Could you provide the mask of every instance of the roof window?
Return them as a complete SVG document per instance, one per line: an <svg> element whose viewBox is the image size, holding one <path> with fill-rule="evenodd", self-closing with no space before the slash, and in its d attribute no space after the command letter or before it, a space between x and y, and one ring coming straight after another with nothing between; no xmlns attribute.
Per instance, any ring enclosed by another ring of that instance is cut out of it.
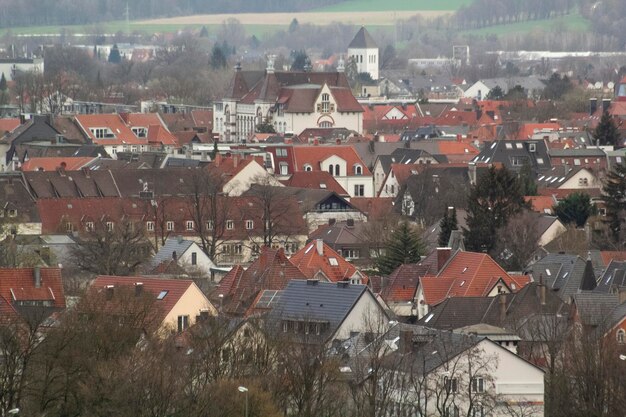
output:
<svg viewBox="0 0 626 417"><path fill-rule="evenodd" d="M157 300L163 300L165 298L169 291L168 290L164 290L160 292L157 297Z"/></svg>

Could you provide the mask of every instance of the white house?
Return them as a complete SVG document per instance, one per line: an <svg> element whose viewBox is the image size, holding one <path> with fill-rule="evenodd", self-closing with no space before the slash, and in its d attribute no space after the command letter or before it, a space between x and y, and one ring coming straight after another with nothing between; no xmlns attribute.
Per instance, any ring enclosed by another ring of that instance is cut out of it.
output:
<svg viewBox="0 0 626 417"><path fill-rule="evenodd" d="M197 273L206 276L210 274L211 270L216 268L216 265L195 241L189 240L185 240L181 237L175 238L168 238L165 243L154 256L150 263L151 268L156 269L163 267L167 267L169 264L174 263L184 269L192 273Z"/></svg>
<svg viewBox="0 0 626 417"><path fill-rule="evenodd" d="M256 131L256 125L269 124L279 133L293 132L298 133L308 128L345 128L361 133L363 121L363 109L354 97L342 68L335 72L297 72L275 71L273 60L271 58L265 71L243 71L237 66L233 79L223 100L215 103L213 109L213 132L219 134L221 140L227 142L240 142L245 140Z"/></svg>
<svg viewBox="0 0 626 417"><path fill-rule="evenodd" d="M358 73L368 73L374 81L379 79L379 48L365 27L361 27L351 42L348 47L348 57L356 63Z"/></svg>
<svg viewBox="0 0 626 417"><path fill-rule="evenodd" d="M544 415L544 371L496 343L486 338L479 338L447 333L421 335L417 337L428 341L430 336L435 336L417 350L413 351L413 332L401 331L398 341L398 351L392 354L399 360L392 360L388 362L396 365L396 369L388 369L389 372L397 372L395 387L391 396L394 408L409 415L439 415L439 410L444 410L451 416L467 415L478 416L494 416L529 415L540 417Z"/></svg>
<svg viewBox="0 0 626 417"><path fill-rule="evenodd" d="M4 58L0 60L0 74L4 74L7 81L12 81L17 73L22 72L35 72L40 74L44 74L44 62L43 58Z"/></svg>

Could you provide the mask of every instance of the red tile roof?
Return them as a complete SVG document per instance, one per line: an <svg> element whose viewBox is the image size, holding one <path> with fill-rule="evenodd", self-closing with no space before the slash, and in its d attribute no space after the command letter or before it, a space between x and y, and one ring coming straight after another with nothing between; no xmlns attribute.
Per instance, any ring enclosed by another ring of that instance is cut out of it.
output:
<svg viewBox="0 0 626 417"><path fill-rule="evenodd" d="M1 118L0 121L0 132L13 132L19 125L20 127L20 119L18 118Z"/></svg>
<svg viewBox="0 0 626 417"><path fill-rule="evenodd" d="M421 278L429 273L434 272L430 265L419 263L414 264L405 264L401 265L389 275L387 284L382 290L381 297L387 302L410 302L414 299L416 290Z"/></svg>
<svg viewBox="0 0 626 417"><path fill-rule="evenodd" d="M612 261L619 261L621 262L626 261L626 251L602 251L601 250L600 255L605 266L606 266Z"/></svg>
<svg viewBox="0 0 626 417"><path fill-rule="evenodd" d="M319 239L307 244L290 258L291 262L302 271L307 278L311 279L315 278L317 273L321 271L331 282L335 282L348 280L357 274L357 269L334 250ZM318 241L322 246L322 255L318 251ZM367 277L362 274L363 282L367 283ZM335 259L332 264L331 259Z"/></svg>
<svg viewBox="0 0 626 417"><path fill-rule="evenodd" d="M558 201L565 198L572 194L582 192L587 194L593 198L598 198L602 196L602 190L599 188L589 188L575 189L553 188L540 188L537 193L541 196L554 196Z"/></svg>
<svg viewBox="0 0 626 417"><path fill-rule="evenodd" d="M557 123L525 123L519 130L517 137L523 139L529 138L538 131L547 131L545 130L553 131L557 131L562 127Z"/></svg>
<svg viewBox="0 0 626 417"><path fill-rule="evenodd" d="M321 189L332 191L341 196L349 196L349 195L334 178L330 173L323 171L301 171L293 173L289 179L282 181L285 186L302 188Z"/></svg>
<svg viewBox="0 0 626 417"><path fill-rule="evenodd" d="M422 278L421 283L426 303L432 307L449 297L487 296L500 279L513 292L517 291L529 282L529 276L511 276L488 255L480 253L457 251L439 273L435 276L426 276Z"/></svg>
<svg viewBox="0 0 626 417"><path fill-rule="evenodd" d="M92 157L34 157L23 163L21 167L21 171L53 171L61 167L67 171L72 171L79 170L86 165L96 159Z"/></svg>
<svg viewBox="0 0 626 417"><path fill-rule="evenodd" d="M205 128L209 131L212 131L213 123L213 110L193 110L191 113L194 123L196 127Z"/></svg>
<svg viewBox="0 0 626 417"><path fill-rule="evenodd" d="M97 277L92 283L90 288L99 292L105 290L108 286L132 288L138 283L143 283L143 290L153 294L156 299L156 304L162 313L160 320L161 323L179 301L186 291L194 284L192 280L178 279L164 279L150 278L138 276L109 276L103 275ZM158 300L158 295L167 290L166 295Z"/></svg>
<svg viewBox="0 0 626 417"><path fill-rule="evenodd" d="M379 219L383 219L392 214L394 210L394 198L384 198L376 197L372 198L364 197L355 197L350 199L350 203L359 210L365 214L370 221Z"/></svg>
<svg viewBox="0 0 626 417"><path fill-rule="evenodd" d="M321 163L332 156L336 156L346 161L348 176L355 176L355 165L360 164L363 171L363 175L371 175L369 169L357 153L352 146L295 146L293 148L295 171L304 171L304 166L309 165L313 168L313 172L321 170Z"/></svg>
<svg viewBox="0 0 626 417"><path fill-rule="evenodd" d="M12 304L22 301L32 301L51 302L53 307L60 308L65 308L65 299L60 268L44 268L40 268L41 284L38 288L35 284L35 268L0 268L0 296Z"/></svg>
<svg viewBox="0 0 626 417"><path fill-rule="evenodd" d="M265 290L283 290L291 279L307 279L301 270L292 264L281 249L273 249L264 247L256 260L243 272L239 269L231 270L220 283L216 293L224 295L224 311L233 314L243 315L252 304L260 291Z"/></svg>
<svg viewBox="0 0 626 417"><path fill-rule="evenodd" d="M524 199L531 204L531 208L535 211L542 214L547 214L545 213L551 214L553 206L556 205L556 202L552 196L525 196Z"/></svg>
<svg viewBox="0 0 626 417"><path fill-rule="evenodd" d="M99 145L121 145L125 144L136 145L148 145L147 138L138 138L126 124L119 114L93 114L91 115L76 115L75 119L85 134L95 143ZM109 128L114 137L110 138L97 138L91 131L92 128Z"/></svg>

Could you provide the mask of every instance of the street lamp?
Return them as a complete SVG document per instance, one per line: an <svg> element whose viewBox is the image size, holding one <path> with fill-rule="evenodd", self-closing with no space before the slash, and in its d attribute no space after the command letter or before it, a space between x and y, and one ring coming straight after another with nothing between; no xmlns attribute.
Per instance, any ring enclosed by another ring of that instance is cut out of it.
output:
<svg viewBox="0 0 626 417"><path fill-rule="evenodd" d="M244 393L245 393L245 412L244 417L248 417L248 388L247 388L243 386L239 386L238 389L239 392Z"/></svg>

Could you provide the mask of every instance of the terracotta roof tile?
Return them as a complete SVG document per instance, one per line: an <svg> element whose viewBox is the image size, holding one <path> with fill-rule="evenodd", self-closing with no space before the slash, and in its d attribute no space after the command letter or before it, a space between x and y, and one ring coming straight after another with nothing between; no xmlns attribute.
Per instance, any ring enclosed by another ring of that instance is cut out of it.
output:
<svg viewBox="0 0 626 417"><path fill-rule="evenodd" d="M60 268L40 268L41 283L39 287L36 287L35 280L35 268L0 268L0 296L11 303L23 301L31 301L52 302L52 307L61 308L65 308L65 301Z"/></svg>
<svg viewBox="0 0 626 417"><path fill-rule="evenodd" d="M334 250L320 239L307 244L290 258L291 262L302 271L307 278L311 279L315 278L317 273L321 271L329 281L334 282L348 280L357 274L362 275L364 284L368 281L365 275L358 273L357 269ZM321 255L318 251L318 242L322 245L321 250Z"/></svg>
<svg viewBox="0 0 626 417"><path fill-rule="evenodd" d="M21 169L23 171L54 171L58 168L62 167L67 171L77 171L97 158L87 157L36 157L30 159L22 164Z"/></svg>
<svg viewBox="0 0 626 417"><path fill-rule="evenodd" d="M414 264L405 264L401 265L389 275L387 283L383 289L381 295L386 302L409 302L414 299L416 290L421 278L429 273L433 272L430 265L419 263Z"/></svg>
<svg viewBox="0 0 626 417"><path fill-rule="evenodd" d="M335 192L339 195L344 197L349 195L334 178L330 173L323 171L300 171L293 173L289 179L281 182L286 186L302 188L323 189Z"/></svg>
<svg viewBox="0 0 626 417"><path fill-rule="evenodd" d="M336 156L346 161L347 168L349 176L355 176L355 165L360 164L363 170L363 175L371 175L368 168L356 152L352 146L295 146L293 148L295 171L304 171L304 165L310 165L314 171L319 171L321 162L333 156Z"/></svg>

